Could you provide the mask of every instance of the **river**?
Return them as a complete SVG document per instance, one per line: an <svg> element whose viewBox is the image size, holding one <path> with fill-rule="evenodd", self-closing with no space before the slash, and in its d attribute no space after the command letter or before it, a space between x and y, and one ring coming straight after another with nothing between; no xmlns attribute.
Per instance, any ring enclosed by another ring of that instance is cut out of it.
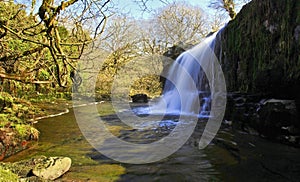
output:
<svg viewBox="0 0 300 182"><path fill-rule="evenodd" d="M158 162L147 164L133 165L135 164L125 164L109 159L94 149L83 136L78 126L72 108L69 113L56 117L39 120L36 126L41 133L39 141L28 149L6 159L5 162L12 162L40 155L51 156L69 156L72 160L72 166L69 172L56 181L168 181L257 181L298 181L300 178L300 149L266 140L258 136L234 130L232 127L223 125L210 145L203 150L198 150L198 142L204 127L205 121L197 124L195 131L185 145L172 155ZM111 132L119 138L137 142L142 139L148 138L150 142L158 139L172 130L172 125L164 126L146 131L142 132L138 132L122 125L116 114L111 114L111 105L108 103L97 104L99 114L107 123ZM163 133L158 137L157 133Z"/></svg>

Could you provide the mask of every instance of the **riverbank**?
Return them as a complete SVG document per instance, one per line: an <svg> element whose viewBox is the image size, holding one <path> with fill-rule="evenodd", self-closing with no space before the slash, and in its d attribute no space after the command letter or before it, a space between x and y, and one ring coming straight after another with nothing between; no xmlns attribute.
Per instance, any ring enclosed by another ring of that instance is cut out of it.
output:
<svg viewBox="0 0 300 182"><path fill-rule="evenodd" d="M34 126L41 132L40 135L39 141L29 148L9 157L4 160L7 163L13 163L38 157L42 155L47 157L56 156L60 156L69 157L72 161L72 165L69 171L58 180L65 181L100 181L105 182L118 180L120 176L125 173L125 168L120 163L112 163L105 161L95 161L92 156L94 155L98 155L98 152L88 143L78 127L72 107L70 108L70 112L66 114L55 117L47 118L39 120ZM97 104L101 115L106 115L113 112L111 104L107 103ZM121 127L108 127L112 133L119 134ZM82 107L83 111L88 113L91 110L84 108L90 108L88 107Z"/></svg>
<svg viewBox="0 0 300 182"><path fill-rule="evenodd" d="M32 103L34 106L40 109L40 111L35 117L30 119L30 121L36 122L41 119L52 117L68 113L70 108L72 108L72 100L62 99L58 99L56 100L45 102L40 102Z"/></svg>
<svg viewBox="0 0 300 182"><path fill-rule="evenodd" d="M33 99L31 100L12 97L9 93L1 92L0 99L1 103L0 134L1 139L0 142L0 161L6 160L6 159L31 148L37 145L40 136L40 132L35 125L39 120L53 117L65 114L69 112L69 108L72 107L72 101L67 99L62 98L40 99ZM27 177L20 175L25 168L17 162L12 163L8 162L0 162L0 181L18 181L22 177ZM31 158L33 159L28 159L28 161L35 160L35 158ZM36 165L31 165L32 170ZM38 177L35 176L37 180Z"/></svg>
<svg viewBox="0 0 300 182"><path fill-rule="evenodd" d="M43 98L36 97L32 97L32 99L18 98L13 96L6 92L0 92L0 161L14 154L30 147L33 143L39 139L39 131L35 129L34 124L39 120L45 118L52 117L69 112L69 109L72 105L71 100L64 98L50 98L50 99L46 96L42 96Z"/></svg>

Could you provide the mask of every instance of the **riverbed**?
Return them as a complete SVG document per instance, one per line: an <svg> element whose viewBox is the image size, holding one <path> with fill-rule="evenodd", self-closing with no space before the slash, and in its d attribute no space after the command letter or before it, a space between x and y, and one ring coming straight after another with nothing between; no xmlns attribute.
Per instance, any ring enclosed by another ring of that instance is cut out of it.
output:
<svg viewBox="0 0 300 182"><path fill-rule="evenodd" d="M72 108L69 113L51 118L46 118L39 121L36 126L41 133L39 141L30 148L6 159L5 162L13 162L41 155L50 156L66 156L72 158L72 166L69 172L56 181L169 181L258 181L298 181L300 178L300 149L290 146L270 141L255 135L235 130L230 125L222 125L217 135L209 146L202 150L198 149L199 137L203 131L205 124L205 119L199 122L196 127L194 132L190 138L178 151L166 158L158 162L138 165L121 163L108 158L97 151L89 144L82 134L77 124ZM139 132L121 124L120 120L112 111L112 107L110 103L96 104L99 111L99 117L106 121L109 129L114 135L122 139L138 142L147 138L151 141L159 139L163 135L157 136L157 132L167 134L174 128L170 125ZM83 110L88 114L88 106L83 106Z"/></svg>

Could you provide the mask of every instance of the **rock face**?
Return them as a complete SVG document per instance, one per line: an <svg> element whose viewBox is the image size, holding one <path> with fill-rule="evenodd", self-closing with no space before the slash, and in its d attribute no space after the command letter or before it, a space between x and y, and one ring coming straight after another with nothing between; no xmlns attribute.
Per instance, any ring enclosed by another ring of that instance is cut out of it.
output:
<svg viewBox="0 0 300 182"><path fill-rule="evenodd" d="M245 5L234 20L230 21L223 31L218 35L216 53L219 57L220 62L225 76L228 94L227 112L225 119L233 123L237 128L245 131L257 133L262 136L293 145L300 146L300 57L300 0L252 0L249 4Z"/></svg>
<svg viewBox="0 0 300 182"><path fill-rule="evenodd" d="M262 93L274 98L287 99L297 99L297 105L299 105L300 95L300 28L300 0L253 0L249 4L245 5L235 19L229 23L221 34L221 54L220 59L225 76L228 91L237 91L247 93Z"/></svg>

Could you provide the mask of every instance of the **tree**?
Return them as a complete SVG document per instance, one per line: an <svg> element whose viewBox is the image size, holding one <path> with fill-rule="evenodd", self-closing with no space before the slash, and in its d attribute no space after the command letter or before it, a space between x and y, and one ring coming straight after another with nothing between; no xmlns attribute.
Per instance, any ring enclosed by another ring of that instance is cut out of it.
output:
<svg viewBox="0 0 300 182"><path fill-rule="evenodd" d="M125 65L133 59L138 56L139 49L139 45L141 41L139 31L140 33L140 29L136 20L125 15L116 15L111 17L110 21L107 26L106 30L103 34L101 38L98 42L97 49L99 50L103 50L108 53L109 56L102 58L106 60L101 65L101 71L98 75L98 81L96 87L97 92L103 97L109 97L112 83L119 70Z"/></svg>
<svg viewBox="0 0 300 182"><path fill-rule="evenodd" d="M38 83L43 83L34 76L28 80L25 75L38 75L37 73L40 69L44 69L52 75L53 80L48 80L48 82L55 82L61 87L66 87L72 70L76 70L76 61L80 58L83 51L86 46L94 41L97 37L103 33L105 25L110 13L107 8L109 5L110 0L103 1L99 0L85 0L81 1L75 0L62 1L44 0L39 4L32 0L31 7L28 15L28 8L23 4L15 4L11 1L7 2L1 2L0 6L3 11L1 11L0 28L0 41L2 52L0 59L0 63L6 72L1 72L0 77L7 79L13 79L21 82ZM11 69L16 65L22 65L24 69ZM37 13L33 14L35 9L37 9Z"/></svg>
<svg viewBox="0 0 300 182"><path fill-rule="evenodd" d="M214 0L210 3L210 7L214 8L218 10L225 11L227 12L231 19L234 19L236 16L236 7L242 5L240 4L245 4L251 1L252 0Z"/></svg>
<svg viewBox="0 0 300 182"><path fill-rule="evenodd" d="M177 45L181 43L188 44L193 44L199 41L206 34L204 17L200 8L192 6L186 3L173 3L162 10L158 15L158 20L159 28L163 35L165 35L165 40L161 40L166 42L170 45Z"/></svg>
<svg viewBox="0 0 300 182"><path fill-rule="evenodd" d="M170 4L158 11L156 15L157 38L159 42L167 47L170 47L174 45L193 45L199 42L208 32L206 22L202 13L202 11L199 7L191 5L187 3L181 2L179 3L174 3Z"/></svg>
<svg viewBox="0 0 300 182"><path fill-rule="evenodd" d="M211 27L211 32L215 32L219 30L223 24L224 23L224 19L225 19L223 15L219 13L216 12L212 15L211 15L210 19L209 24Z"/></svg>
<svg viewBox="0 0 300 182"><path fill-rule="evenodd" d="M155 1L153 0L135 0L133 1L139 5L141 10L144 11L149 11L149 12L153 10L148 6L150 5L147 5L151 2ZM159 0L157 1L163 4L166 5L170 4L170 0Z"/></svg>
<svg viewBox="0 0 300 182"><path fill-rule="evenodd" d="M133 57L137 57L138 48L139 50L138 43L141 42L139 32L140 32L140 28L135 20L124 15L120 15L114 17L111 19L106 31L103 35L101 40L101 47L107 51L111 53L110 59L112 60L112 63L116 69L115 71Z"/></svg>
<svg viewBox="0 0 300 182"><path fill-rule="evenodd" d="M210 6L217 9L225 10L229 15L231 19L234 19L236 15L235 6L234 0L216 0L212 2L211 2Z"/></svg>

